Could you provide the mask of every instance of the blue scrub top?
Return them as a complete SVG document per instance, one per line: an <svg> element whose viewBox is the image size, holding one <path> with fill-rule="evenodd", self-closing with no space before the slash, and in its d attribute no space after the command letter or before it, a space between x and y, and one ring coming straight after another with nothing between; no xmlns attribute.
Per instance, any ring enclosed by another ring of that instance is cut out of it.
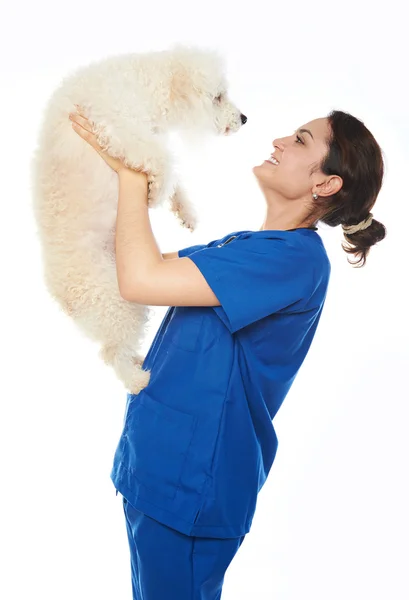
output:
<svg viewBox="0 0 409 600"><path fill-rule="evenodd" d="M278 442L272 421L288 392L312 342L325 302L331 267L321 236L312 229L301 228L293 230L236 231L207 244L190 246L179 251L179 257L188 256L200 270L222 305L214 307L169 307L143 363L143 368L151 371L149 384L136 395L128 393L122 434L116 450L110 477L116 489L136 508L156 520L187 535L226 538L243 536L250 530L258 494L266 479L276 455Z"/></svg>

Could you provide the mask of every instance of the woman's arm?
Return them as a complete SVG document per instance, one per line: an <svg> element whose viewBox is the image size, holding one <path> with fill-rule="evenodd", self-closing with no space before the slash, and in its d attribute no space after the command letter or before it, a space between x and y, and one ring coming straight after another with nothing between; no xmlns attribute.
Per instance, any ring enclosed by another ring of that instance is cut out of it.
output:
<svg viewBox="0 0 409 600"><path fill-rule="evenodd" d="M162 254L162 257L164 260L171 259L179 258L178 253L178 251L175 252L165 253Z"/></svg>

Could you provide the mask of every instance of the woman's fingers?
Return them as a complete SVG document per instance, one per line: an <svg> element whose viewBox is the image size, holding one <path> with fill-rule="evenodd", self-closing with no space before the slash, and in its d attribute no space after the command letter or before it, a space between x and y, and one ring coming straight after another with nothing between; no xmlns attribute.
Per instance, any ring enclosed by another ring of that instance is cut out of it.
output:
<svg viewBox="0 0 409 600"><path fill-rule="evenodd" d="M69 117L70 119L71 120L76 122L89 132L92 133L92 122L90 122L87 118L82 116L78 114L70 113Z"/></svg>
<svg viewBox="0 0 409 600"><path fill-rule="evenodd" d="M124 168L122 158L116 158L112 157L104 150L102 148L96 138L96 134L93 133L92 128L92 122L82 115L75 113L70 113L69 117L72 122L72 126L75 132L94 148L111 168L118 173L120 169Z"/></svg>

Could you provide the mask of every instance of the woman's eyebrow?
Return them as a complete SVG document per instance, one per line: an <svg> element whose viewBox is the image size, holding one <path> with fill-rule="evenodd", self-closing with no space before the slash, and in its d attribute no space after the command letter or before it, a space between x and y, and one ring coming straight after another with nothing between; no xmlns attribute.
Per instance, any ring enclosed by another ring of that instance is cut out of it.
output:
<svg viewBox="0 0 409 600"><path fill-rule="evenodd" d="M295 134L298 130L301 133L305 132L310 134L310 137L311 135L312 139L314 139L312 134L310 130L308 129L302 128L300 129L295 131Z"/></svg>

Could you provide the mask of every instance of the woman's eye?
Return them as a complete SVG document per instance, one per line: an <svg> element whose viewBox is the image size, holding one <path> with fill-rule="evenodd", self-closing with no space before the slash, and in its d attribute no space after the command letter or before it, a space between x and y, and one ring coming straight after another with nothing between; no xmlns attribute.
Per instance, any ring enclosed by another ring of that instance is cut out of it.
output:
<svg viewBox="0 0 409 600"><path fill-rule="evenodd" d="M297 134L296 139L302 143L303 144L304 143L298 135Z"/></svg>

